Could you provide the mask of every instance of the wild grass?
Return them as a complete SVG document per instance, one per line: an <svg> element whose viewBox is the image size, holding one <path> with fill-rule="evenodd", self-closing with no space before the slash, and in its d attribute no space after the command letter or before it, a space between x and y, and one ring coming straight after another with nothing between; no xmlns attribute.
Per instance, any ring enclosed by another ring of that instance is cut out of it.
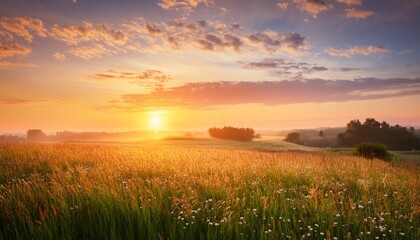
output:
<svg viewBox="0 0 420 240"><path fill-rule="evenodd" d="M0 239L303 239L420 239L419 168L415 167L408 168L385 162L323 152L266 152L198 147L190 148L184 146L151 144L144 145L112 144L69 144L0 144Z"/></svg>

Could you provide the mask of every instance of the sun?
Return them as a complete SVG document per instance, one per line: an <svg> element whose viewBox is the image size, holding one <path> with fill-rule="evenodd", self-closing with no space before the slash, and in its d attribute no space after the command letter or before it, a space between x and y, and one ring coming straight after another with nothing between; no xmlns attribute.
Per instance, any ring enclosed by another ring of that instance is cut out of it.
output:
<svg viewBox="0 0 420 240"><path fill-rule="evenodd" d="M159 131L162 127L162 116L161 112L152 112L149 119L149 122L151 130L155 131Z"/></svg>
<svg viewBox="0 0 420 240"><path fill-rule="evenodd" d="M157 128L161 125L161 118L157 116L152 116L150 120L150 123L152 127Z"/></svg>

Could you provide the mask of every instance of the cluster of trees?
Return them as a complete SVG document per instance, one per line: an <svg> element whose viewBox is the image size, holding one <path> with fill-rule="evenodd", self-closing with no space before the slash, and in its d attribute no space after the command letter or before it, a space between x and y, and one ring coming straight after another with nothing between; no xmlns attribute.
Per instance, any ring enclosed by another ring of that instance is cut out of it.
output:
<svg viewBox="0 0 420 240"><path fill-rule="evenodd" d="M352 147L357 144L368 142L376 142L385 144L389 149L394 150L405 150L420 149L420 139L414 135L415 131L413 127L409 128L403 127L399 125L391 126L385 121L381 122L376 121L374 118L367 118L363 124L358 120L354 120L350 121L347 125L346 131L337 135L337 139L339 146Z"/></svg>
<svg viewBox="0 0 420 240"><path fill-rule="evenodd" d="M285 141L298 144L301 144L302 142L300 135L300 133L296 132L290 132L292 133L288 133L288 134L284 140Z"/></svg>
<svg viewBox="0 0 420 240"><path fill-rule="evenodd" d="M255 135L255 131L253 129L249 128L244 128L226 127L226 126L222 128L218 128L214 127L209 129L208 131L210 136L214 138L221 139L231 140L244 141L252 141L253 139L258 137L258 135Z"/></svg>
<svg viewBox="0 0 420 240"><path fill-rule="evenodd" d="M27 131L27 140L31 142L43 142L50 141L51 139L51 137L45 134L42 130L38 129L31 129Z"/></svg>

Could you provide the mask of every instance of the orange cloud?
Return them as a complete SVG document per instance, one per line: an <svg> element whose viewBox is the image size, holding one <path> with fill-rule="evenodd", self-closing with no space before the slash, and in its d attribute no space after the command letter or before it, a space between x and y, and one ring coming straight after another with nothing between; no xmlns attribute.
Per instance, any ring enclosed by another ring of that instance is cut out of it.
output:
<svg viewBox="0 0 420 240"><path fill-rule="evenodd" d="M81 26L72 26L68 25L64 26L60 26L56 24L50 29L49 35L54 38L58 40L62 41L69 45L77 45L83 42L101 42L105 44L110 46L117 45L122 45L126 43L128 37L126 33L121 30L112 29L106 24L101 24L98 26L94 27L92 23L88 22L83 22Z"/></svg>
<svg viewBox="0 0 420 240"><path fill-rule="evenodd" d="M67 57L63 54L58 52L56 52L52 55L53 57L53 58L61 62L63 62L66 58Z"/></svg>
<svg viewBox="0 0 420 240"><path fill-rule="evenodd" d="M420 94L420 79L409 79L403 78L387 79L364 78L353 80L326 80L320 79L306 80L284 81L246 82L206 82L188 83L184 85L167 89L163 89L144 94L133 94L123 95L122 98L125 105L117 106L112 106L126 109L131 108L137 110L149 108L174 107L204 108L217 106L255 103L253 104L276 105L303 103L335 102L374 99L380 99L399 96L407 96Z"/></svg>
<svg viewBox="0 0 420 240"><path fill-rule="evenodd" d="M289 6L289 3L284 2L280 2L278 3L277 4L277 5L280 9L285 10L287 10Z"/></svg>
<svg viewBox="0 0 420 240"><path fill-rule="evenodd" d="M324 1L322 0L293 0L293 1L301 11L304 11L309 13L316 17L316 15L323 11L325 11L333 7L326 5Z"/></svg>
<svg viewBox="0 0 420 240"><path fill-rule="evenodd" d="M245 30L242 25L235 23L228 23L220 21L193 21L177 20L152 24L140 19L139 21L126 23L123 26L131 37L126 49L140 52L165 51L168 47L172 50L180 50L194 48L207 51L231 51L239 53L243 50L248 51L267 51L271 53L281 51L296 54L301 54L303 50L308 49L306 38L297 33L280 33L272 31L258 32L251 34ZM135 39L137 41L132 43Z"/></svg>
<svg viewBox="0 0 420 240"><path fill-rule="evenodd" d="M0 21L0 27L1 27L7 31L20 37L24 38L26 41L31 42L33 41L33 36L30 31L35 32L38 36L45 37L46 37L47 30L44 28L43 23L40 19L33 18L27 17L16 17L14 18L2 18Z"/></svg>
<svg viewBox="0 0 420 240"><path fill-rule="evenodd" d="M32 63L18 63L6 61L0 61L0 69L4 69L19 68L34 68L39 67L36 64Z"/></svg>
<svg viewBox="0 0 420 240"><path fill-rule="evenodd" d="M367 56L373 54L386 54L390 51L388 49L380 46L357 46L352 48L348 49L328 48L324 50L324 52L331 56L347 57L347 58L351 57L355 55L362 55Z"/></svg>
<svg viewBox="0 0 420 240"><path fill-rule="evenodd" d="M11 34L7 32L0 30L0 38L1 42L10 42L14 40L14 36Z"/></svg>
<svg viewBox="0 0 420 240"><path fill-rule="evenodd" d="M180 10L190 10L200 4L204 4L208 6L214 4L214 1L212 0L161 0L159 4L158 5L162 8L167 10L171 9Z"/></svg>
<svg viewBox="0 0 420 240"><path fill-rule="evenodd" d="M104 73L98 73L88 78L100 81L109 80L116 80L114 79L123 80L129 80L130 83L136 84L153 90L162 89L164 88L164 84L169 81L173 79L172 77L159 70L150 69L140 72L133 72L109 70Z"/></svg>
<svg viewBox="0 0 420 240"><path fill-rule="evenodd" d="M20 55L25 56L31 53L31 49L23 46L17 43L6 44L0 43L0 58L5 57L9 57L17 55Z"/></svg>
<svg viewBox="0 0 420 240"><path fill-rule="evenodd" d="M350 9L346 9L346 18L353 18L360 19L364 19L375 14L374 12L370 11L361 10L354 8Z"/></svg>
<svg viewBox="0 0 420 240"><path fill-rule="evenodd" d="M107 49L102 45L100 44L95 44L97 45L89 46L85 46L77 48L75 48L69 51L72 54L85 60L88 60L92 58L100 58L105 55L110 55L116 52L114 52Z"/></svg>
<svg viewBox="0 0 420 240"><path fill-rule="evenodd" d="M337 2L342 3L348 5L360 5L362 4L362 0L337 0Z"/></svg>
<svg viewBox="0 0 420 240"><path fill-rule="evenodd" d="M21 104L32 103L33 101L27 99L15 98L7 98L5 99L0 99L0 105L17 105Z"/></svg>

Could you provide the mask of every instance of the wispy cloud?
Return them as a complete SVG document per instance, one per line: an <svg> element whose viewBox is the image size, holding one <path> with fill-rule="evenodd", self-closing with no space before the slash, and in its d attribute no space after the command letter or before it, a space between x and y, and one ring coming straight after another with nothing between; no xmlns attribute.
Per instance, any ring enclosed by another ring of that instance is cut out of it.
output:
<svg viewBox="0 0 420 240"><path fill-rule="evenodd" d="M62 41L69 45L77 45L83 42L100 42L111 46L118 45L122 45L126 43L127 39L127 35L124 31L117 29L113 29L106 24L101 24L94 26L94 24L89 22L83 22L81 26L77 26L71 25L60 26L56 24L50 29L49 34L52 38Z"/></svg>
<svg viewBox="0 0 420 240"><path fill-rule="evenodd" d="M61 62L62 62L66 59L66 55L64 54L59 52L55 52L52 56L53 58Z"/></svg>
<svg viewBox="0 0 420 240"><path fill-rule="evenodd" d="M31 53L31 49L27 47L21 45L17 43L13 43L7 44L0 43L0 58L5 57L11 57L17 55L25 56Z"/></svg>
<svg viewBox="0 0 420 240"><path fill-rule="evenodd" d="M180 107L203 108L227 105L244 104L252 103L256 104L273 105L300 103L333 102L374 99L413 95L420 94L420 79L408 79L402 78L387 79L363 78L352 80L336 80L338 81L320 79L287 81L245 82L208 82L188 83L184 85L167 89L158 90L147 94L133 94L123 95L122 98L125 105L121 106L123 108L130 106L136 109L170 107Z"/></svg>
<svg viewBox="0 0 420 240"><path fill-rule="evenodd" d="M91 79L100 81L115 80L127 80L131 83L136 84L150 90L155 90L164 88L165 83L173 79L173 77L159 70L149 69L139 72L123 71L109 70L105 72L96 74L88 77Z"/></svg>
<svg viewBox="0 0 420 240"><path fill-rule="evenodd" d="M157 4L162 8L167 10L171 9L180 10L185 10L189 11L194 8L198 6L200 4L204 4L208 6L214 4L214 1L212 0L160 0L160 3Z"/></svg>
<svg viewBox="0 0 420 240"><path fill-rule="evenodd" d="M20 98L0 98L0 105L18 105L30 103L33 103L33 101L31 100Z"/></svg>
<svg viewBox="0 0 420 240"><path fill-rule="evenodd" d="M34 68L39 67L35 64L33 63L19 63L7 61L0 61L0 69L4 69L21 68Z"/></svg>
<svg viewBox="0 0 420 240"><path fill-rule="evenodd" d="M328 48L324 50L324 52L331 56L334 56L345 57L349 58L355 55L362 55L367 56L373 54L387 54L390 50L381 46L356 46L348 49L332 48Z"/></svg>
<svg viewBox="0 0 420 240"><path fill-rule="evenodd" d="M44 27L43 23L40 19L27 17L21 17L7 18L5 17L0 19L0 27L9 32L23 38L24 39L29 42L33 42L33 36L32 32L41 37L46 37L46 33L47 31Z"/></svg>
<svg viewBox="0 0 420 240"><path fill-rule="evenodd" d="M245 69L250 69L263 70L267 71L272 75L287 75L290 77L296 78L300 77L301 78L303 74L307 74L311 73L327 71L329 70L329 68L322 66L317 65L304 62L295 62L290 60L275 58L268 58L260 61L252 62L245 62L241 61L237 63L241 64Z"/></svg>
<svg viewBox="0 0 420 240"><path fill-rule="evenodd" d="M362 0L337 0L337 2L342 3L348 5L360 5L362 4Z"/></svg>
<svg viewBox="0 0 420 240"><path fill-rule="evenodd" d="M89 46L85 46L74 48L69 51L70 53L85 60L88 60L94 58L100 58L105 55L110 55L116 52L106 49L103 45L100 44L95 44L97 45Z"/></svg>
<svg viewBox="0 0 420 240"><path fill-rule="evenodd" d="M260 32L249 33L250 31L245 29L242 25L235 23L228 23L220 21L192 21L178 20L152 24L142 20L139 22L131 22L124 25L131 32L141 34L141 39L138 40L143 44L138 45L138 51L147 51L155 49L160 50L169 48L175 50L189 49L193 48L208 51L218 52L231 51L237 53L244 51L254 51L283 52L295 54L301 54L309 45L306 38L298 33L282 33L269 30ZM130 45L130 49L135 49L135 45Z"/></svg>
<svg viewBox="0 0 420 240"><path fill-rule="evenodd" d="M301 11L307 12L311 14L315 17L316 17L316 15L323 11L325 11L331 8L332 8L332 6L326 5L324 1L322 0L293 0L293 1Z"/></svg>
<svg viewBox="0 0 420 240"><path fill-rule="evenodd" d="M375 14L374 12L370 11L362 10L354 8L350 9L346 9L346 18L353 18L360 19L364 19Z"/></svg>
<svg viewBox="0 0 420 240"><path fill-rule="evenodd" d="M362 69L358 68L355 68L344 67L340 68L333 68L332 70L344 72L358 71Z"/></svg>
<svg viewBox="0 0 420 240"><path fill-rule="evenodd" d="M247 36L246 38L249 43L260 48L269 52L275 52L282 51L293 54L302 54L304 50L308 49L309 47L308 43L306 38L297 33L288 33L284 34L271 31L267 31L263 32L258 32Z"/></svg>
<svg viewBox="0 0 420 240"><path fill-rule="evenodd" d="M302 55L309 46L307 39L299 33L287 32L276 32L271 30L259 31L252 31L239 24L234 22L214 21L189 21L184 19L180 19L163 22L149 22L141 18L134 21L125 22L119 25L95 24L88 22L84 22L80 25L70 25L60 26L55 24L48 30L48 36L52 38L63 42L72 47L70 53L84 59L90 59L94 57L130 51L153 53L158 53L172 51L176 50L181 51L195 49L214 52L233 52L237 54L243 52L254 51L256 52L263 51L271 53L282 52L297 55ZM87 45L91 47L84 46L79 47L82 45ZM92 53L95 48L95 53Z"/></svg>
<svg viewBox="0 0 420 240"><path fill-rule="evenodd" d="M285 2L278 2L277 5L280 9L285 10L287 10L289 6L289 3Z"/></svg>

